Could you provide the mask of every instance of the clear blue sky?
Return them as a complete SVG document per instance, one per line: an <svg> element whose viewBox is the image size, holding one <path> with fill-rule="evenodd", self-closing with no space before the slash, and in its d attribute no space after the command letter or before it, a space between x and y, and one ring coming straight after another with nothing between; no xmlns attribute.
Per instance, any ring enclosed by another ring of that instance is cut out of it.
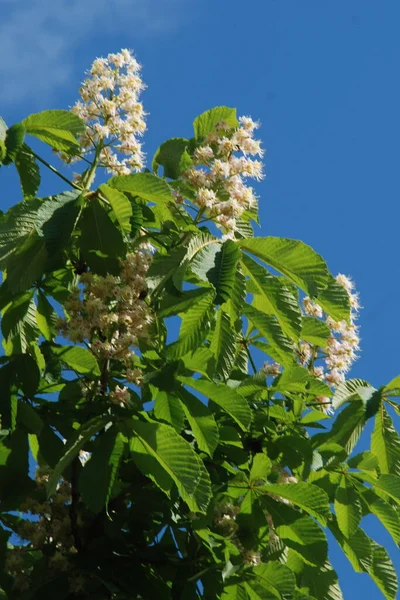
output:
<svg viewBox="0 0 400 600"><path fill-rule="evenodd" d="M197 114L217 104L236 106L241 114L249 114L263 123L260 133L265 145L267 179L258 186L262 226L260 234L301 238L324 256L333 272L343 272L354 277L364 308L361 315L362 354L351 375L369 380L377 387L400 373L398 300L400 289L399 265L400 111L400 3L396 0L330 0L22 0L2 0L0 31L1 78L0 113L10 125L30 112L51 108L66 108L75 101L78 84L94 57L125 47L133 48L144 67L143 76L149 87L143 98L149 115L149 131L144 140L149 158L161 141L173 136L191 136L191 122ZM351 600L356 592L371 600L383 598L366 576L355 574L336 550L331 559L341 576L345 600ZM17 186L11 170L2 169L0 175L9 187L0 204L3 210L16 201ZM367 519L368 533L387 546L400 569L399 553L383 532ZM60 191L58 181L51 177L45 180L44 193Z"/></svg>

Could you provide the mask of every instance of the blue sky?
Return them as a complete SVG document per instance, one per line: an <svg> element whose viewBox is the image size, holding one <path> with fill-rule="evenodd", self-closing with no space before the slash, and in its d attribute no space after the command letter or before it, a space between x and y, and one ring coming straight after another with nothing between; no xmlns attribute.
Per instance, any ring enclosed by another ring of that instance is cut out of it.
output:
<svg viewBox="0 0 400 600"><path fill-rule="evenodd" d="M259 234L301 238L324 256L333 273L343 272L354 277L364 307L360 319L363 351L351 374L381 386L400 372L398 300L400 289L398 258L400 133L399 27L400 5L397 0L349 0L338 2L315 0L82 0L3 0L0 27L1 79L0 113L10 125L32 112L48 108L66 108L75 102L79 83L94 57L125 47L133 48L144 68L143 75L148 87L143 99L149 115L145 146L150 158L160 142L172 136L191 136L191 122L196 115L217 104L227 104L260 120L266 155L267 179L258 186L262 227ZM356 592L371 600L384 598L364 575L356 575L336 550L331 557L341 576L345 600L350 600ZM1 169L2 182L8 188L0 203L3 210L17 200L17 183L11 170ZM400 569L399 553L386 535L367 518L368 533L387 546ZM51 177L44 182L43 193L60 192L58 180Z"/></svg>

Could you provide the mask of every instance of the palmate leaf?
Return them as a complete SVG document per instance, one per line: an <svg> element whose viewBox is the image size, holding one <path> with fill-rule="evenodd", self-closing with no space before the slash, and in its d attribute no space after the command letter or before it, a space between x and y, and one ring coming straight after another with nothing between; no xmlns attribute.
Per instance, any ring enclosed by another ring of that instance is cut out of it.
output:
<svg viewBox="0 0 400 600"><path fill-rule="evenodd" d="M33 201L28 203L20 203L10 209L5 215L1 215L0 224L0 263L3 268L6 258L8 258L19 249L28 236L35 232L35 222L38 205Z"/></svg>
<svg viewBox="0 0 400 600"><path fill-rule="evenodd" d="M281 600L292 595L295 589L295 577L293 572L286 566L277 562L272 561L265 564L258 565L252 569L251 575L246 577L245 586L252 600L270 598L276 598Z"/></svg>
<svg viewBox="0 0 400 600"><path fill-rule="evenodd" d="M222 306L217 313L216 323L212 335L210 349L215 358L215 369L213 375L215 379L226 380L229 376L235 362L236 350L236 334L232 327L230 316L225 312Z"/></svg>
<svg viewBox="0 0 400 600"><path fill-rule="evenodd" d="M23 144L25 135L25 130L22 124L17 123L9 128L6 133L5 141L6 155L3 160L1 164L8 165L15 161L15 159Z"/></svg>
<svg viewBox="0 0 400 600"><path fill-rule="evenodd" d="M219 442L219 430L214 417L209 409L197 398L188 392L185 388L179 389L179 395L185 415L189 423L189 425L195 437L198 446L201 451L206 452L211 458Z"/></svg>
<svg viewBox="0 0 400 600"><path fill-rule="evenodd" d="M164 168L163 176L168 178L177 179L183 171L189 168L193 162L187 150L189 140L182 138L172 138L163 143L157 150L152 161L152 168L155 174L158 175L159 165Z"/></svg>
<svg viewBox="0 0 400 600"><path fill-rule="evenodd" d="M349 538L355 534L362 516L362 512L361 503L357 492L346 475L343 475L336 491L334 503L338 526L345 537Z"/></svg>
<svg viewBox="0 0 400 600"><path fill-rule="evenodd" d="M51 341L56 335L56 330L57 314L47 299L44 293L39 289L37 298L36 317L37 324L40 331L43 336L47 341Z"/></svg>
<svg viewBox="0 0 400 600"><path fill-rule="evenodd" d="M177 292L176 295L172 293L164 294L160 302L157 312L159 317L167 317L187 312L193 305L199 299L210 294L210 288L197 288L195 289L183 292Z"/></svg>
<svg viewBox="0 0 400 600"><path fill-rule="evenodd" d="M185 254L173 276L173 282L177 289L180 290L187 271L189 267L201 280L208 281L207 274L215 265L216 256L219 251L221 246L218 240L209 234L203 233L191 238L187 246Z"/></svg>
<svg viewBox="0 0 400 600"><path fill-rule="evenodd" d="M343 534L334 518L332 518L328 525L330 530L341 547L352 566L356 572L366 572L372 566L372 548L371 541L361 528L357 528L349 538L346 538Z"/></svg>
<svg viewBox="0 0 400 600"><path fill-rule="evenodd" d="M328 340L331 334L331 332L329 328L324 322L312 317L303 317L300 338L303 340L320 347L325 348Z"/></svg>
<svg viewBox="0 0 400 600"><path fill-rule="evenodd" d="M369 574L383 594L387 600L396 600L398 585L398 581L396 571L392 562L386 550L375 542L371 540L372 550L372 564L368 571Z"/></svg>
<svg viewBox="0 0 400 600"><path fill-rule="evenodd" d="M214 291L209 289L209 293L200 297L197 301L193 303L190 309L182 315L182 321L178 340L166 347L166 352L169 358L177 358L183 356L200 345L204 339L211 325L211 308L214 297Z"/></svg>
<svg viewBox="0 0 400 600"><path fill-rule="evenodd" d="M185 417L185 414L178 397L171 393L155 389L154 394L155 399L154 412L156 419L163 421L173 426L175 430L179 433L182 431Z"/></svg>
<svg viewBox="0 0 400 600"><path fill-rule="evenodd" d="M368 511L376 516L392 537L395 543L398 545L400 544L400 517L399 512L390 504L386 502L371 490L366 488L361 497L362 502L366 504Z"/></svg>
<svg viewBox="0 0 400 600"><path fill-rule="evenodd" d="M315 435L312 439L313 447L317 449L322 443L334 443L343 447L348 454L352 452L360 437L366 422L366 407L362 400L355 400L344 409L338 416L334 422L330 432Z"/></svg>
<svg viewBox="0 0 400 600"><path fill-rule="evenodd" d="M70 152L79 151L79 145L77 136L83 132L85 128L85 124L80 118L69 111L61 110L49 110L34 114L32 114L21 122L25 128L26 133L31 135L50 145L53 148L60 151Z"/></svg>
<svg viewBox="0 0 400 600"><path fill-rule="evenodd" d="M367 381L359 379L350 379L352 380L347 380L339 385L336 390L332 402L333 408L336 410L341 407L345 403L354 400L362 400L366 402L370 399L373 393L377 391L374 387L370 385Z"/></svg>
<svg viewBox="0 0 400 600"><path fill-rule="evenodd" d="M224 384L219 384L203 379L194 379L186 377L178 376L179 381L207 397L229 414L243 430L246 430L250 423L251 419L251 412L248 404L245 398L239 394L233 389Z"/></svg>
<svg viewBox="0 0 400 600"><path fill-rule="evenodd" d="M216 304L220 304L230 299L234 287L240 253L239 249L232 240L227 240L222 245L216 254L214 260L214 266L207 271L207 279L215 288L217 293L215 301Z"/></svg>
<svg viewBox="0 0 400 600"><path fill-rule="evenodd" d="M316 565L324 564L327 558L328 546L326 536L323 531L314 520L307 516L299 516L296 520L291 519L286 523L281 524L275 527L276 534L280 537L287 547L298 553L307 564Z"/></svg>
<svg viewBox="0 0 400 600"><path fill-rule="evenodd" d="M29 146L24 143L19 149L14 161L20 180L23 196L35 196L39 188L41 179L40 174L39 167L33 154Z"/></svg>
<svg viewBox="0 0 400 600"><path fill-rule="evenodd" d="M372 485L373 491L385 500L391 497L400 507L400 477L389 474L384 474L377 478L369 472L363 471L358 472L352 472L349 476L359 480L364 481Z"/></svg>
<svg viewBox="0 0 400 600"><path fill-rule="evenodd" d="M245 584L236 584L234 585L230 585L224 588L221 596L221 600L249 600L249 596L245 588Z"/></svg>
<svg viewBox="0 0 400 600"><path fill-rule="evenodd" d="M124 449L126 439L122 434L112 427L101 436L99 436L98 442L94 447L92 455L89 461L85 464L85 468L81 471L79 479L79 490L86 505L94 512L100 512L104 507L108 505Z"/></svg>
<svg viewBox="0 0 400 600"><path fill-rule="evenodd" d="M79 190L72 190L50 197L43 202L38 210L35 221L35 225L39 235L44 237L46 248L50 255L57 253L67 245L76 226L80 210L79 205L81 194Z"/></svg>
<svg viewBox="0 0 400 600"><path fill-rule="evenodd" d="M235 129L239 124L236 114L236 109L225 106L219 106L208 110L203 113L196 118L193 123L194 131L196 140L202 140L207 134L215 132L217 124L223 122Z"/></svg>
<svg viewBox="0 0 400 600"><path fill-rule="evenodd" d="M64 364L78 373L87 374L92 374L98 376L100 375L100 370L96 358L85 348L77 346L57 346L53 345L52 350L53 354Z"/></svg>
<svg viewBox="0 0 400 600"><path fill-rule="evenodd" d="M278 496L290 501L297 506L302 509L310 515L314 517L325 527L327 519L330 515L330 510L329 499L326 493L315 485L303 482L294 484L266 484L257 488L259 491Z"/></svg>
<svg viewBox="0 0 400 600"><path fill-rule="evenodd" d="M385 397L386 396L400 396L400 376L397 376L387 384L384 388Z"/></svg>
<svg viewBox="0 0 400 600"><path fill-rule="evenodd" d="M349 296L345 289L331 276L328 276L327 287L320 292L318 294L317 302L327 314L331 316L334 320L339 321L344 319L347 320L350 314L350 303Z"/></svg>
<svg viewBox="0 0 400 600"><path fill-rule="evenodd" d="M284 334L278 322L274 316L268 315L245 303L242 310L244 314L259 332L268 342L268 349L265 351L274 358L281 364L288 367L294 363L293 350L293 344L289 338ZM259 343L254 343L255 347L259 347ZM250 338L252 344L253 342Z"/></svg>
<svg viewBox="0 0 400 600"><path fill-rule="evenodd" d="M234 284L231 291L230 298L226 301L224 305L224 309L229 315L233 324L235 324L241 315L241 310L245 302L246 292L246 281L244 275L238 269L235 276Z"/></svg>
<svg viewBox="0 0 400 600"><path fill-rule="evenodd" d="M266 238L257 238L241 240L238 244L244 250L256 256L286 276L302 289L312 296L317 296L319 291L323 290L328 285L329 279L329 274L325 261L312 248L300 241L284 238L268 237Z"/></svg>
<svg viewBox="0 0 400 600"><path fill-rule="evenodd" d="M111 206L116 219L118 222L121 229L124 234L129 234L131 231L131 224L130 220L133 213L131 203L125 194L105 184L101 184L99 189Z"/></svg>
<svg viewBox="0 0 400 600"><path fill-rule="evenodd" d="M332 568L328 560L322 568L317 568L306 565L301 574L300 582L302 587L308 588L310 594L318 600L344 600L340 587L338 583L338 578L336 573Z"/></svg>
<svg viewBox="0 0 400 600"><path fill-rule="evenodd" d="M391 418L382 401L375 418L375 426L371 438L371 450L376 455L381 473L386 474L394 474L400 477L400 438L394 426Z"/></svg>
<svg viewBox="0 0 400 600"><path fill-rule="evenodd" d="M147 202L158 204L165 204L173 200L171 190L168 184L165 180L150 173L135 173L135 174L115 176L108 181L108 186L116 189L122 192L128 192L134 196L138 196Z"/></svg>
<svg viewBox="0 0 400 600"><path fill-rule="evenodd" d="M289 337L297 341L299 337L302 327L302 322L301 311L297 300L281 279L271 275L262 267L248 256L244 255L242 261L244 274L250 276L253 285L258 294L253 301L253 305L259 310L269 315L275 315L284 333Z"/></svg>
<svg viewBox="0 0 400 600"><path fill-rule="evenodd" d="M160 423L142 422L134 419L131 424L132 429L145 450L154 457L175 483L183 499L192 511L205 512L211 497L211 489L209 476L201 460L188 443L170 427Z"/></svg>
<svg viewBox="0 0 400 600"><path fill-rule="evenodd" d="M110 417L106 415L107 416L97 416L87 422L77 429L67 441L65 445L65 450L63 454L52 472L47 485L47 493L49 497L55 493L59 480L63 472L66 468L79 453L83 446L110 421Z"/></svg>
<svg viewBox="0 0 400 600"><path fill-rule="evenodd" d="M121 233L111 220L109 215L103 206L98 200L93 198L83 212L81 223L81 234L80 243L81 257L90 267L94 272L103 275L110 273L118 273L119 269L119 263L118 258L124 256L125 252L125 245Z"/></svg>

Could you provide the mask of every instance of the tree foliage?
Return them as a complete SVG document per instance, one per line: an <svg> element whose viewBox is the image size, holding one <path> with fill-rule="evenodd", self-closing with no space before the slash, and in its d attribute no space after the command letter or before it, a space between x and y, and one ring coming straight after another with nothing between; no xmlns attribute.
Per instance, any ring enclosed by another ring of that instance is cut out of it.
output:
<svg viewBox="0 0 400 600"><path fill-rule="evenodd" d="M378 389L361 380L334 381L341 364L319 366L337 342L336 332L354 332L351 308L352 292L330 273L322 257L302 241L253 235L257 214L254 203L228 223L222 210L199 204L201 196L193 173L201 152L223 142L228 146L240 126L234 108L216 107L195 118L193 139L174 138L160 145L153 160L153 172L116 173L93 189L93 179L101 152L96 151L90 167L68 190L47 198L37 197L40 183L39 163L48 164L24 142L31 135L63 154L64 161L75 160L81 151L86 124L74 113L55 109L32 115L8 128L0 119L0 157L4 167L17 168L23 197L0 217L1 319L4 352L0 360L0 404L1 598L28 600L89 598L118 600L160 598L167 600L204 598L225 600L290 599L339 600L342 596L336 573L330 564L326 532L331 532L356 572L367 572L388 600L396 599L397 578L389 554L362 530L362 518L371 513L400 543L400 439L393 422L400 390L399 378ZM370 420L374 421L370 449L357 454L357 441ZM221 204L227 203L226 188L212 192Z"/></svg>

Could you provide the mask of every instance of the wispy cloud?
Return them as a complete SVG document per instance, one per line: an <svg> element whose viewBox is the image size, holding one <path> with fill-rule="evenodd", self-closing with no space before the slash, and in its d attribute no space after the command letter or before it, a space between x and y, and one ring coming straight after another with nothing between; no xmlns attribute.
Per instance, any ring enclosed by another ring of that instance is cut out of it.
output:
<svg viewBox="0 0 400 600"><path fill-rule="evenodd" d="M145 35L149 35L175 29L184 5L188 4L190 0L1 0L2 5L0 27L0 78L1 84L0 105L20 103L29 98L31 107L47 104L49 97L63 89L77 68L88 68L87 64L81 65L80 52L89 45L92 40L99 44L99 39L114 35L127 36L133 41ZM119 47L111 50L119 51Z"/></svg>

